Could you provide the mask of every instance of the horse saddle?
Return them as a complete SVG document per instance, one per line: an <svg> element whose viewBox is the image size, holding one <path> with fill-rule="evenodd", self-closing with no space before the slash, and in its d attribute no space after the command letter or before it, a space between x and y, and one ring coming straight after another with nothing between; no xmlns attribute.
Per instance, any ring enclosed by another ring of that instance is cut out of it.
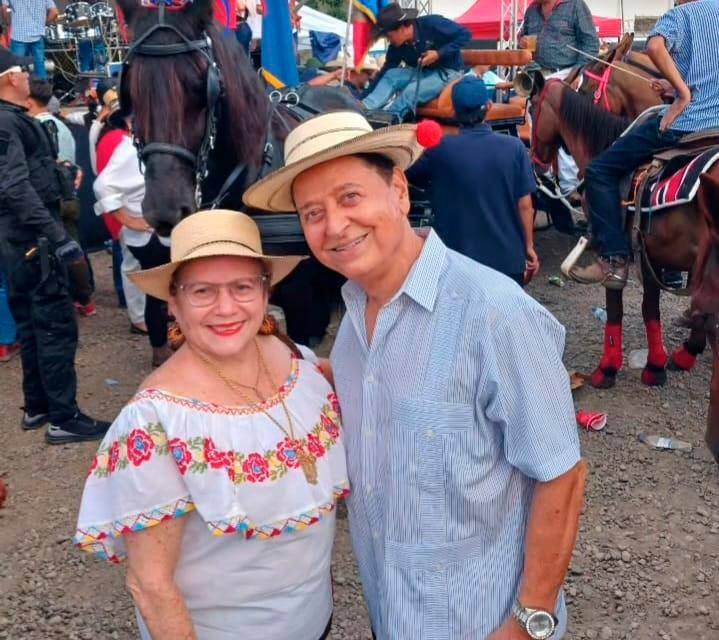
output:
<svg viewBox="0 0 719 640"><path fill-rule="evenodd" d="M650 231L652 216L671 207L691 202L697 194L700 184L700 176L711 168L719 159L719 138L716 132L702 132L703 135L692 134L681 139L676 147L656 154L651 162L636 169L632 175L628 190L628 211L633 212L639 208L641 216L639 227L645 234Z"/></svg>

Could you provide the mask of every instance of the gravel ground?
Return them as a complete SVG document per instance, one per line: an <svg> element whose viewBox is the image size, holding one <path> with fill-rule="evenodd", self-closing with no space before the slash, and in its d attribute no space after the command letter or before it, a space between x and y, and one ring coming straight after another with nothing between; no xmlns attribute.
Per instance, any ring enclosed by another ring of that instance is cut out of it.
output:
<svg viewBox="0 0 719 640"><path fill-rule="evenodd" d="M566 584L571 621L568 638L646 640L667 639L716 640L719 636L719 471L702 444L708 400L710 355L707 351L692 374L672 374L662 390L642 387L637 370L623 370L613 391L583 389L576 392L577 405L589 411L607 411L610 420L604 433L581 433L584 454L590 465L586 503L578 545ZM16 640L136 638L132 605L123 587L123 569L96 561L70 546L81 488L96 444L46 447L41 433L27 433L20 430L20 362L0 365L0 433L4 434L0 457L0 474L11 490L6 507L0 510L0 638ZM129 334L126 316L114 306L108 255L98 254L92 257L99 283L98 316L80 320L81 344L77 360L82 408L94 415L112 418L150 369L146 340ZM566 367L589 373L599 360L602 340L601 326L591 313L592 306L603 306L602 290L570 284L561 289L547 284L572 242L550 231L541 234L537 245L544 262L541 276L529 289L568 328ZM333 639L369 639L367 618L349 541L344 510L340 508L334 570L336 607ZM640 310L640 291L635 281L627 288L625 350L645 348ZM695 444L692 453L655 452L636 440L640 431L678 437ZM668 322L682 312L685 301L665 297L662 305L667 343L672 348L681 342L683 333Z"/></svg>

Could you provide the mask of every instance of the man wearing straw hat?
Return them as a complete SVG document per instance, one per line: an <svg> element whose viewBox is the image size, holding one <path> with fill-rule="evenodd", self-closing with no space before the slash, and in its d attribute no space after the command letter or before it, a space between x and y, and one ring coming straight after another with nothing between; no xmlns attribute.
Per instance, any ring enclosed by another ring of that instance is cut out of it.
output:
<svg viewBox="0 0 719 640"><path fill-rule="evenodd" d="M413 231L408 221L409 197L405 171L419 156L432 135L431 125L402 125L375 131L359 113L337 112L314 117L290 133L285 144L285 167L254 185L245 195L246 205L272 211L297 210L309 246L321 263L349 278L342 291L347 308L330 358L343 415L352 496L348 502L352 538L374 633L377 638L443 640L463 638L499 640L561 638L566 627L566 611L561 586L573 551L582 501L586 465L581 461L567 374L561 362L565 332L555 319L510 279L447 248L432 230Z"/></svg>

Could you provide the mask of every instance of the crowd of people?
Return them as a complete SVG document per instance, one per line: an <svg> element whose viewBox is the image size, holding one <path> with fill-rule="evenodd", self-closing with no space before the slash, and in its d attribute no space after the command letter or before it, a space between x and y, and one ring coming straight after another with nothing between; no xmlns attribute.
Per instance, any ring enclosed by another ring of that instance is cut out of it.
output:
<svg viewBox="0 0 719 640"><path fill-rule="evenodd" d="M249 209L296 213L308 246L319 263L347 279L341 293L346 310L328 360L279 332L268 311L271 288L291 273L304 257L267 255L254 220L243 213L225 210L198 212L178 223L168 240L155 234L142 217L144 181L127 116L118 107L118 91L111 79L97 86L98 117L78 116L87 128L94 176L77 172L74 142L63 118L50 112L52 89L41 77L29 78L27 51L0 49L0 246L9 313L17 324L25 404L20 422L25 431L46 427L48 444L102 439L86 481L74 542L112 563L127 559L127 581L142 638L196 638L212 640L260 633L266 637L329 638L332 624L331 556L336 502L346 497L353 543L374 638L542 640L564 636L568 621L562 588L577 535L585 478L567 372L562 363L565 329L522 288L540 267L534 243L534 175L525 146L516 138L495 134L485 121L493 106L483 73L465 74L460 51L470 39L465 29L440 16L422 16L392 3L379 12L375 33L390 42L384 64L348 69L341 59L310 85L346 80L367 111L385 108L402 119L450 85L459 134L430 142L421 125L405 124L373 131L365 113L344 111L317 115L290 132L284 144L285 165L251 186L243 198ZM148 335L154 369L112 423L88 417L77 406L74 360L77 343L76 314L93 315L91 263L79 243L77 189L82 179L93 180L96 214L105 219L130 330ZM614 144L587 175L589 204L602 243L608 237L600 213L614 206L616 167L715 122L719 77L701 47L719 33L719 3L702 0L673 9L657 23L648 44L649 54L679 94L669 111ZM564 45L596 55L600 46L583 0L540 0L528 9L520 45L536 47L535 63L546 76L561 75L581 60ZM411 228L409 182L426 184L436 217L433 230ZM627 281L613 248L595 281L612 288ZM176 352L167 345L168 316L176 320ZM245 47L246 29L238 29L238 41Z"/></svg>

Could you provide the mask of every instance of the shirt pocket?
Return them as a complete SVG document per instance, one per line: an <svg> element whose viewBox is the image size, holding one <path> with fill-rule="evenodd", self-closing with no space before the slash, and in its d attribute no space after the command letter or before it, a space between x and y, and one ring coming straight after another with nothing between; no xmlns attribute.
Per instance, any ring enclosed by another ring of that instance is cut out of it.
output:
<svg viewBox="0 0 719 640"><path fill-rule="evenodd" d="M390 433L389 472L391 484L389 514L405 513L404 517L392 523L390 538L400 542L420 542L424 544L439 544L447 541L447 492L449 483L451 489L451 467L461 463L462 450L472 432L474 424L474 410L472 405L431 400L420 398L401 398L393 401Z"/></svg>
<svg viewBox="0 0 719 640"><path fill-rule="evenodd" d="M568 17L561 16L563 17L558 17L550 23L551 25L549 31L557 35L565 37L572 36L574 33L574 28L572 23Z"/></svg>

